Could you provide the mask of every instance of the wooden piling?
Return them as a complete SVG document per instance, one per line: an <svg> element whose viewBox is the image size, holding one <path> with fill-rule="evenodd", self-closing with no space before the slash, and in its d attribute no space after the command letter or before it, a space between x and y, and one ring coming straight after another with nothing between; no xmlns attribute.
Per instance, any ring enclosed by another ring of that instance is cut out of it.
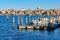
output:
<svg viewBox="0 0 60 40"><path fill-rule="evenodd" d="M18 29L19 31L20 21L20 16L18 14Z"/></svg>
<svg viewBox="0 0 60 40"><path fill-rule="evenodd" d="M15 20L13 17L12 22L12 30L14 30L14 26Z"/></svg>
<svg viewBox="0 0 60 40"><path fill-rule="evenodd" d="M8 22L8 14L6 14L6 19Z"/></svg>

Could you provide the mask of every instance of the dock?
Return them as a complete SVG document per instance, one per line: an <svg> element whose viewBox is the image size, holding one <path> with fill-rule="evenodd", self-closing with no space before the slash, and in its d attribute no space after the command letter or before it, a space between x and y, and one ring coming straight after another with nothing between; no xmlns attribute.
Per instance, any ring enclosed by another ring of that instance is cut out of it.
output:
<svg viewBox="0 0 60 40"><path fill-rule="evenodd" d="M27 30L31 29L32 30L44 30L45 28L44 27L40 27L28 26L19 26L19 29L23 29Z"/></svg>

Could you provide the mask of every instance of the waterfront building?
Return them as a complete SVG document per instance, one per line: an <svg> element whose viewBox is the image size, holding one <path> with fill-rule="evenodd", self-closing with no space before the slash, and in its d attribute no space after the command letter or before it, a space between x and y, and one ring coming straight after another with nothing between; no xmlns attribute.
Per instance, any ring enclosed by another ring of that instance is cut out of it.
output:
<svg viewBox="0 0 60 40"><path fill-rule="evenodd" d="M6 13L9 15L11 15L11 10L9 8L7 11L6 9Z"/></svg>
<svg viewBox="0 0 60 40"><path fill-rule="evenodd" d="M15 9L11 9L11 14L16 15L17 11Z"/></svg>
<svg viewBox="0 0 60 40"><path fill-rule="evenodd" d="M6 11L5 10L1 10L2 14L2 15L6 14Z"/></svg>

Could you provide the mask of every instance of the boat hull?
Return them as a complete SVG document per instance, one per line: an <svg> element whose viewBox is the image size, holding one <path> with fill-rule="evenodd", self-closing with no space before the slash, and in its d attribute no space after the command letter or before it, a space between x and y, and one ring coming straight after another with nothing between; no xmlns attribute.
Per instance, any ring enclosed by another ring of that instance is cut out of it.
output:
<svg viewBox="0 0 60 40"><path fill-rule="evenodd" d="M52 25L47 27L47 30L56 30L54 29L58 28L58 24L54 24Z"/></svg>

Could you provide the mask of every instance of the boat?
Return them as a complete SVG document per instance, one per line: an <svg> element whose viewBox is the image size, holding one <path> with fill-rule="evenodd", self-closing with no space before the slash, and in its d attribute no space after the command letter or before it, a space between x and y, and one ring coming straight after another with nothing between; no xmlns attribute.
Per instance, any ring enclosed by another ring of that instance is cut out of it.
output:
<svg viewBox="0 0 60 40"><path fill-rule="evenodd" d="M58 28L58 23L53 23L55 24L48 23L51 25L47 26L47 30L56 30L54 29Z"/></svg>
<svg viewBox="0 0 60 40"><path fill-rule="evenodd" d="M58 28L58 23L56 19L54 18L55 19L51 19L49 23L48 22L47 30L53 30L57 28Z"/></svg>

